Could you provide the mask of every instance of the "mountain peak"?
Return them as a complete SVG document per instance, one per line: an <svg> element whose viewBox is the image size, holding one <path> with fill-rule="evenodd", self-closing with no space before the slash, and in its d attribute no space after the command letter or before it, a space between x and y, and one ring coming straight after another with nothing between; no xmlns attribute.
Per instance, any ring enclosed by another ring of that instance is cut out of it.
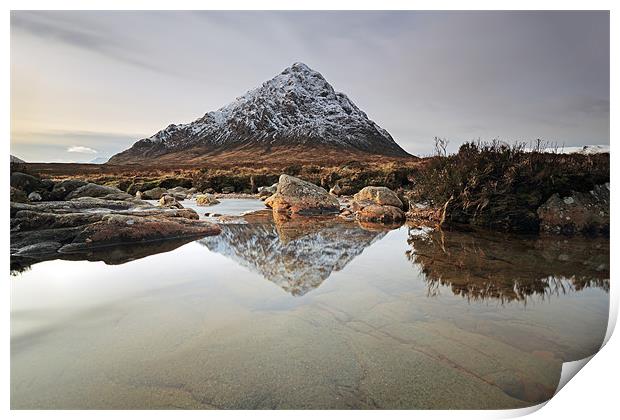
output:
<svg viewBox="0 0 620 420"><path fill-rule="evenodd" d="M294 77L300 81L308 80L313 78L325 80L323 76L318 72L314 70L305 64L301 62L295 62L289 67L288 67L281 72L280 75L290 75Z"/></svg>
<svg viewBox="0 0 620 420"><path fill-rule="evenodd" d="M295 146L310 147L318 150L317 146L348 150L359 153L394 156L409 156L392 138L389 133L370 120L346 95L335 91L322 75L302 62L296 62L257 88L247 92L231 103L188 124L172 124L149 138L138 141L129 149L112 157L108 163L133 163L144 158L157 158L169 155L179 156L179 152L193 149L192 156L207 153L213 154L237 148L260 148L268 150Z"/></svg>

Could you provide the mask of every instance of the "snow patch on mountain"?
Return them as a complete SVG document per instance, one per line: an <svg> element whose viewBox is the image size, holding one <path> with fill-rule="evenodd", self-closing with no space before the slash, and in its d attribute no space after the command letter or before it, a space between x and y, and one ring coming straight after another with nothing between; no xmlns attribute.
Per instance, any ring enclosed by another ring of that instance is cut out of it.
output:
<svg viewBox="0 0 620 420"><path fill-rule="evenodd" d="M211 146L215 148L251 142L258 145L289 144L317 144L358 149L372 153L405 156L406 152L397 145L388 132L369 119L345 94L336 92L321 74L302 63L295 63L272 79L241 96L231 103L190 123L177 125L172 124L150 137L139 141L132 147L143 150L151 148L154 155L185 149L192 146Z"/></svg>

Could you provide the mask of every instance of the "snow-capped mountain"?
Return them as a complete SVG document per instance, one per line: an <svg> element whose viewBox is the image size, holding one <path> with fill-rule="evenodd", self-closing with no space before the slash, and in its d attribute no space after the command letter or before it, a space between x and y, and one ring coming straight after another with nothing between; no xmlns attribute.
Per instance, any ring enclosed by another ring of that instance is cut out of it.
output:
<svg viewBox="0 0 620 420"><path fill-rule="evenodd" d="M136 142L131 148L112 157L108 163L136 163L145 158L155 158L185 150L197 149L205 153L219 152L241 147L252 147L269 148L281 146L321 146L372 154L392 156L409 156L392 138L388 132L369 119L346 95L335 91L322 75L302 63L295 63L272 79L220 109L213 111L190 123L177 125L172 124L150 137ZM189 156L197 156L196 151Z"/></svg>
<svg viewBox="0 0 620 420"><path fill-rule="evenodd" d="M332 221L328 223L314 223L289 226L276 224L272 221L256 222L244 224L220 224L222 230L219 235L208 237L199 241L211 251L226 256L277 285L291 295L300 296L316 288L335 271L341 270L367 247L383 237L387 233L365 230L354 224Z"/></svg>

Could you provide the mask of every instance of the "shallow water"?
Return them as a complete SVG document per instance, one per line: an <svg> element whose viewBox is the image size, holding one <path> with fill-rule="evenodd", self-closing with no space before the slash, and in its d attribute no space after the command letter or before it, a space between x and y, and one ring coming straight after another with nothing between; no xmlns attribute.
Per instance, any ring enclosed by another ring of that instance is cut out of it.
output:
<svg viewBox="0 0 620 420"><path fill-rule="evenodd" d="M191 242L87 256L95 262L54 260L38 263L11 278L11 408L508 408L532 405L550 398L558 384L562 363L592 355L600 346L606 330L609 300L609 240L563 240L449 232L428 234L406 226L390 231L321 219L272 219L269 214L252 214L239 221L222 225L223 234ZM234 215L261 205L257 200L226 201L205 211Z"/></svg>

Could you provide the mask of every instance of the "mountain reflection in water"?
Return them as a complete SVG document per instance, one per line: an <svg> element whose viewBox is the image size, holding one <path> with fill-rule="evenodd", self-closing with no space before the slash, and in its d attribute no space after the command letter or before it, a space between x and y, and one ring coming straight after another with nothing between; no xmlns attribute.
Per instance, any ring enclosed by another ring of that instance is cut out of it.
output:
<svg viewBox="0 0 620 420"><path fill-rule="evenodd" d="M205 238L199 241L211 251L220 253L274 283L293 296L301 296L316 288L335 271L340 271L367 247L387 234L385 230L368 230L360 228L357 223L344 221L337 218L320 218L272 216L271 212L258 212L246 216L236 222L221 225L222 231L220 235Z"/></svg>
<svg viewBox="0 0 620 420"><path fill-rule="evenodd" d="M472 300L525 301L532 295L547 297L594 286L609 292L609 238L549 237L510 235L488 232L428 231L406 226L408 248L404 255L422 275L427 284L429 296L434 296L447 287L456 295ZM225 256L272 282L293 296L301 296L318 287L335 272L341 271L369 246L385 237L391 228L377 225L367 225L332 217L290 217L275 215L270 211L258 211L242 216L225 216L220 225L222 234L197 240L211 251ZM74 254L55 254L11 258L11 274L16 275L29 269L32 264L52 259L102 261L109 265L118 265L153 255L172 251L196 239L184 238L94 249Z"/></svg>
<svg viewBox="0 0 620 420"><path fill-rule="evenodd" d="M605 238L526 237L484 232L471 233L443 231L423 233L415 229L409 229L408 244L412 247L406 253L407 257L424 274L430 296L437 294L440 286L449 286L452 292L472 300L497 299L502 302L515 301L526 301L528 296L537 295L544 297L561 294L574 290L578 291L588 287L597 287L609 292L610 277L609 264L609 240Z"/></svg>

